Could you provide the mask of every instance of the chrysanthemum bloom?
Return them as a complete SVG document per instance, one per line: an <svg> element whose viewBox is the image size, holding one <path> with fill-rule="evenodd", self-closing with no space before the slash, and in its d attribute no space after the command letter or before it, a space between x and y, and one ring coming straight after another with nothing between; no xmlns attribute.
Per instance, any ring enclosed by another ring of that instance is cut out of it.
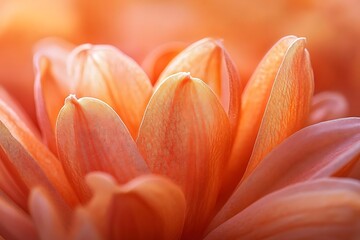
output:
<svg viewBox="0 0 360 240"><path fill-rule="evenodd" d="M313 88L313 75L304 39L290 36L282 39L272 48L259 65L252 78L243 89L232 61L220 42L212 39L204 39L192 45L175 57L153 84L141 68L131 59L115 48L108 46L81 45L72 50L60 42L42 42L35 59L36 73L35 99L41 134L37 130L5 92L1 92L0 111L0 235L6 239L232 239L272 239L321 238L351 239L360 235L360 183L356 180L335 177L359 178L360 118L342 119L319 123L303 129L307 124L325 120L333 113L328 104L334 98L323 96L311 107Z"/></svg>

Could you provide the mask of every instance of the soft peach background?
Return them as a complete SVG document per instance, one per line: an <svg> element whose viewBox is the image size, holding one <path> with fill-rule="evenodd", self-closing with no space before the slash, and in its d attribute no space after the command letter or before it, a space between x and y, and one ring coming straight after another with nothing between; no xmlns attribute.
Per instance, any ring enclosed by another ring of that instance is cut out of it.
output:
<svg viewBox="0 0 360 240"><path fill-rule="evenodd" d="M40 39L50 36L57 36L78 44L87 42L113 44L140 63L146 55L159 45L172 41L190 43L208 36L223 39L226 47L237 64L241 77L246 81L266 51L281 37L291 34L306 37L315 73L316 91L333 90L342 92L350 102L351 111L349 115L360 115L360 100L358 94L360 87L360 0L314 0L296 1L276 0L271 1L259 0L217 1L213 0L205 1L174 1L158 0L108 1L66 0L62 1L48 0L0 0L0 81L23 105L33 118L35 118L32 90L34 77L32 62L33 46Z"/></svg>

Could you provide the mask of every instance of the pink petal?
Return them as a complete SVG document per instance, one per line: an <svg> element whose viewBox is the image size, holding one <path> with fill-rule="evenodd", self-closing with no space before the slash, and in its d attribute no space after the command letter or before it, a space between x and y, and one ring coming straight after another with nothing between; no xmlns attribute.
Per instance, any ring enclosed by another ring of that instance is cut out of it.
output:
<svg viewBox="0 0 360 240"><path fill-rule="evenodd" d="M293 183L332 176L346 176L353 165L359 162L360 148L360 118L349 118L347 119L340 119L327 122L323 122L303 129L293 135L276 148L261 162L253 173L240 184L223 208L214 219L211 225L210 229L212 229L241 211L255 201L260 198L271 192L285 187Z"/></svg>
<svg viewBox="0 0 360 240"><path fill-rule="evenodd" d="M310 114L308 122L309 125L324 121L345 117L347 115L349 108L347 101L344 96L338 93L334 92L322 92L315 95L312 100L312 105Z"/></svg>
<svg viewBox="0 0 360 240"><path fill-rule="evenodd" d="M72 222L71 236L70 239L79 240L99 240L103 239L94 224L92 220L92 217L89 212L82 208L77 208L74 214L74 216Z"/></svg>
<svg viewBox="0 0 360 240"><path fill-rule="evenodd" d="M201 232L213 211L221 184L221 179L228 155L231 140L229 120L220 103L212 91L201 80L193 78L187 73L180 73L171 76L160 85L150 101L141 126L137 143L140 150L152 172L167 176L181 186L185 194L188 206L187 211L187 221L185 225L184 235L195 236Z"/></svg>
<svg viewBox="0 0 360 240"><path fill-rule="evenodd" d="M148 169L145 162L139 153L135 143L132 139L124 124L114 110L102 101L92 98L84 98L77 100L74 96L70 96L61 110L58 117L56 131L59 158L62 162L67 175L82 201L86 201L90 197L90 193L84 181L84 176L89 172L98 170L107 172L114 176L121 184L135 177L148 172Z"/></svg>
<svg viewBox="0 0 360 240"><path fill-rule="evenodd" d="M207 83L219 98L224 108L228 113L228 114L232 128L235 131L238 122L239 114L240 98L242 90L238 74L236 70L235 65L226 51L221 41L213 39L207 38L195 43L188 47L172 60L159 77L158 85L171 75L180 72L189 72L192 76L200 79Z"/></svg>
<svg viewBox="0 0 360 240"><path fill-rule="evenodd" d="M360 182L346 179L322 179L293 185L266 196L253 204L246 209L224 223L214 230L205 239L207 240L216 239L287 239L355 239L360 236Z"/></svg>
<svg viewBox="0 0 360 240"><path fill-rule="evenodd" d="M64 214L67 214L61 211L56 204L56 203L43 189L37 188L32 190L29 199L29 207L31 215L38 233L41 239L49 239L58 240L65 239L66 233L66 224L67 222Z"/></svg>
<svg viewBox="0 0 360 240"><path fill-rule="evenodd" d="M139 67L135 61L128 57L117 49L113 47L104 45L94 45L87 44L77 47L71 54L67 64L69 73L73 80L70 92L81 97L95 97L107 103L114 109L124 122L132 136L136 137L144 112L152 92L152 86L145 72Z"/></svg>
<svg viewBox="0 0 360 240"><path fill-rule="evenodd" d="M31 220L29 216L21 209L17 207L4 198L0 195L0 240L3 236L4 239L16 239L20 240L27 239L38 239L38 237L34 225Z"/></svg>

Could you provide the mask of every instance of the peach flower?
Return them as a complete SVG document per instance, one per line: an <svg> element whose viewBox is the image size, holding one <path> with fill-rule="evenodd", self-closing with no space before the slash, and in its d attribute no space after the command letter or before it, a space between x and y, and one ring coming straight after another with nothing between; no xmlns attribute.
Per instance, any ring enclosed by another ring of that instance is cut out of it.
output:
<svg viewBox="0 0 360 240"><path fill-rule="evenodd" d="M36 78L35 87L35 98L40 134L29 118L4 90L0 92L0 236L5 239L264 239L325 238L350 239L360 235L360 181L359 147L360 141L360 118L348 118L322 122L332 115L328 105L336 96L330 94L320 97L317 105L312 107L313 75L308 52L303 38L288 36L277 42L265 56L246 85L239 80L236 68L221 41L208 38L192 44L173 59L152 83L136 62L114 47L106 45L82 45L75 47L59 40L47 40L38 45L35 61Z"/></svg>

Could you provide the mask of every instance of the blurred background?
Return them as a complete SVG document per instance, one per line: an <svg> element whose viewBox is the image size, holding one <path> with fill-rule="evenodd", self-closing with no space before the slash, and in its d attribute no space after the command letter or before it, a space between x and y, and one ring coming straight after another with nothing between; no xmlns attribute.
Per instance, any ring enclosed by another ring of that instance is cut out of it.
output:
<svg viewBox="0 0 360 240"><path fill-rule="evenodd" d="M10 93L16 97L34 119L33 86L34 77L32 61L34 43L46 37L53 36L60 37L75 44L90 43L113 44L141 64L147 55L163 44L171 42L191 43L205 37L213 37L223 39L225 46L236 63L242 79L246 81L269 48L284 35L295 35L307 38L307 47L310 53L315 77L316 91L333 90L343 93L350 103L350 116L360 116L360 0L250 0L218 1L184 0L180 1L162 0L112 0L106 1L84 0L0 0L0 82Z"/></svg>

